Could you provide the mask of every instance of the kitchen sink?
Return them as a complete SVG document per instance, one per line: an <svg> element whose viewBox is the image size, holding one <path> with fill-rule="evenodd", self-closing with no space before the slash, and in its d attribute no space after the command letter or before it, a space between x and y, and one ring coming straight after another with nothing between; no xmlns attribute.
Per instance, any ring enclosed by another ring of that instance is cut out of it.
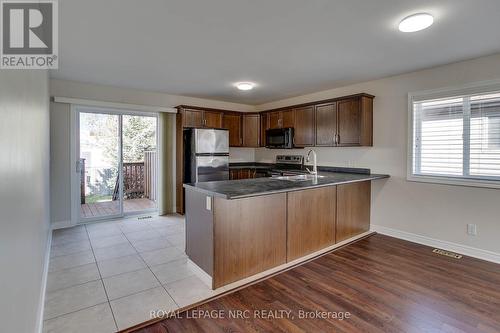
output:
<svg viewBox="0 0 500 333"><path fill-rule="evenodd" d="M301 175L287 176L283 176L273 177L274 179L292 181L304 181L313 180L321 178L322 178L326 177L321 175L305 174L299 174Z"/></svg>

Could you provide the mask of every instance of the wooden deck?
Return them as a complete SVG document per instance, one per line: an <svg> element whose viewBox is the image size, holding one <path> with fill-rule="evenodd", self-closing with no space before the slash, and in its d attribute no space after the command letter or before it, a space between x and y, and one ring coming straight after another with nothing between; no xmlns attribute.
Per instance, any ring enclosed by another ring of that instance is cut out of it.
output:
<svg viewBox="0 0 500 333"><path fill-rule="evenodd" d="M330 253L303 265L199 306L174 318L164 320L145 328L128 331L144 333L191 332L403 332L500 332L500 265L467 257L458 260L433 253L432 248L381 235L374 235ZM226 316L213 319L200 317L220 310ZM229 318L229 310L243 314L249 316L241 318ZM303 318L301 310L312 316L323 315L331 317ZM345 314L349 311L349 318L339 319L339 312ZM275 314L278 318L264 317ZM337 313L337 318L333 318L333 313Z"/></svg>
<svg viewBox="0 0 500 333"><path fill-rule="evenodd" d="M104 216L115 215L119 214L119 201L108 201L106 202L102 202L86 204L81 204L81 217L86 218L91 218ZM138 199L128 199L123 201L124 207L124 213L138 211L149 209L156 208L156 204L154 201L144 198Z"/></svg>

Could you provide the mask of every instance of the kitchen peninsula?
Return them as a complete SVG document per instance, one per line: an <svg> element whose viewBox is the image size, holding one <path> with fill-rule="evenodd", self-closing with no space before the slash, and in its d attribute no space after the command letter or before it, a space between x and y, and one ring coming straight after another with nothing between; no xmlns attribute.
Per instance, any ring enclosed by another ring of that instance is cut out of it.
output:
<svg viewBox="0 0 500 333"><path fill-rule="evenodd" d="M328 172L321 168L318 175L302 175L221 181L184 184L186 195L186 252L190 260L210 276L213 290L215 289L290 262L297 262L302 258L369 231L370 218L371 181L389 177L384 175L365 173Z"/></svg>

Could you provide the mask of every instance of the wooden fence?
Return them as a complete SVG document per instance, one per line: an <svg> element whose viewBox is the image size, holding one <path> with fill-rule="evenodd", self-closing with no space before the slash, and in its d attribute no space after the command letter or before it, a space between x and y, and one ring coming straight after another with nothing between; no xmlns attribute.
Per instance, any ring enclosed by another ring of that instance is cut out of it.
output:
<svg viewBox="0 0 500 333"><path fill-rule="evenodd" d="M126 199L139 198L147 198L154 201L157 201L157 183L158 179L157 154L155 151L146 151L144 154L144 162L123 163L123 194ZM82 164L81 179L81 204L85 204L85 160L81 159ZM119 196L119 177L117 177L113 193L113 200L118 200Z"/></svg>
<svg viewBox="0 0 500 333"><path fill-rule="evenodd" d="M155 201L157 200L157 184L158 180L157 155L156 151L146 151L144 158L144 196L149 199Z"/></svg>

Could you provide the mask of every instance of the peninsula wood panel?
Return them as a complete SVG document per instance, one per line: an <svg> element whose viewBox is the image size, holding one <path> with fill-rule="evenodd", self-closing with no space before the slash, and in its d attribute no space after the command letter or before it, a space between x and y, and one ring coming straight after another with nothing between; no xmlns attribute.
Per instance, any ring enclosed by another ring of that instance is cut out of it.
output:
<svg viewBox="0 0 500 333"><path fill-rule="evenodd" d="M287 261L291 261L298 258L322 249L335 243L336 196L336 186L329 186L320 188L290 192L288 193L287 212L288 216L287 233Z"/></svg>
<svg viewBox="0 0 500 333"><path fill-rule="evenodd" d="M336 242L339 242L369 230L370 226L370 213L371 191L371 181L365 181L363 182L359 182L341 185L337 185L337 208L336 231Z"/></svg>
<svg viewBox="0 0 500 333"><path fill-rule="evenodd" d="M227 113L223 115L223 128L228 129L229 133L229 147L238 147L242 145L242 133L241 129L242 125L241 122L242 116L238 114L229 114Z"/></svg>
<svg viewBox="0 0 500 333"><path fill-rule="evenodd" d="M185 224L186 231L186 253L190 259L194 262L209 275L213 274L213 224L213 216L212 211L206 209L206 199L208 195L194 190L185 189L186 225Z"/></svg>
<svg viewBox="0 0 500 333"><path fill-rule="evenodd" d="M256 148L260 146L260 116L257 114L253 114L249 115L242 115L243 125L243 138L242 143L243 141L243 147L254 147Z"/></svg>
<svg viewBox="0 0 500 333"><path fill-rule="evenodd" d="M277 266L286 262L286 193L231 200L215 198L214 209L214 264L213 287L216 288Z"/></svg>

